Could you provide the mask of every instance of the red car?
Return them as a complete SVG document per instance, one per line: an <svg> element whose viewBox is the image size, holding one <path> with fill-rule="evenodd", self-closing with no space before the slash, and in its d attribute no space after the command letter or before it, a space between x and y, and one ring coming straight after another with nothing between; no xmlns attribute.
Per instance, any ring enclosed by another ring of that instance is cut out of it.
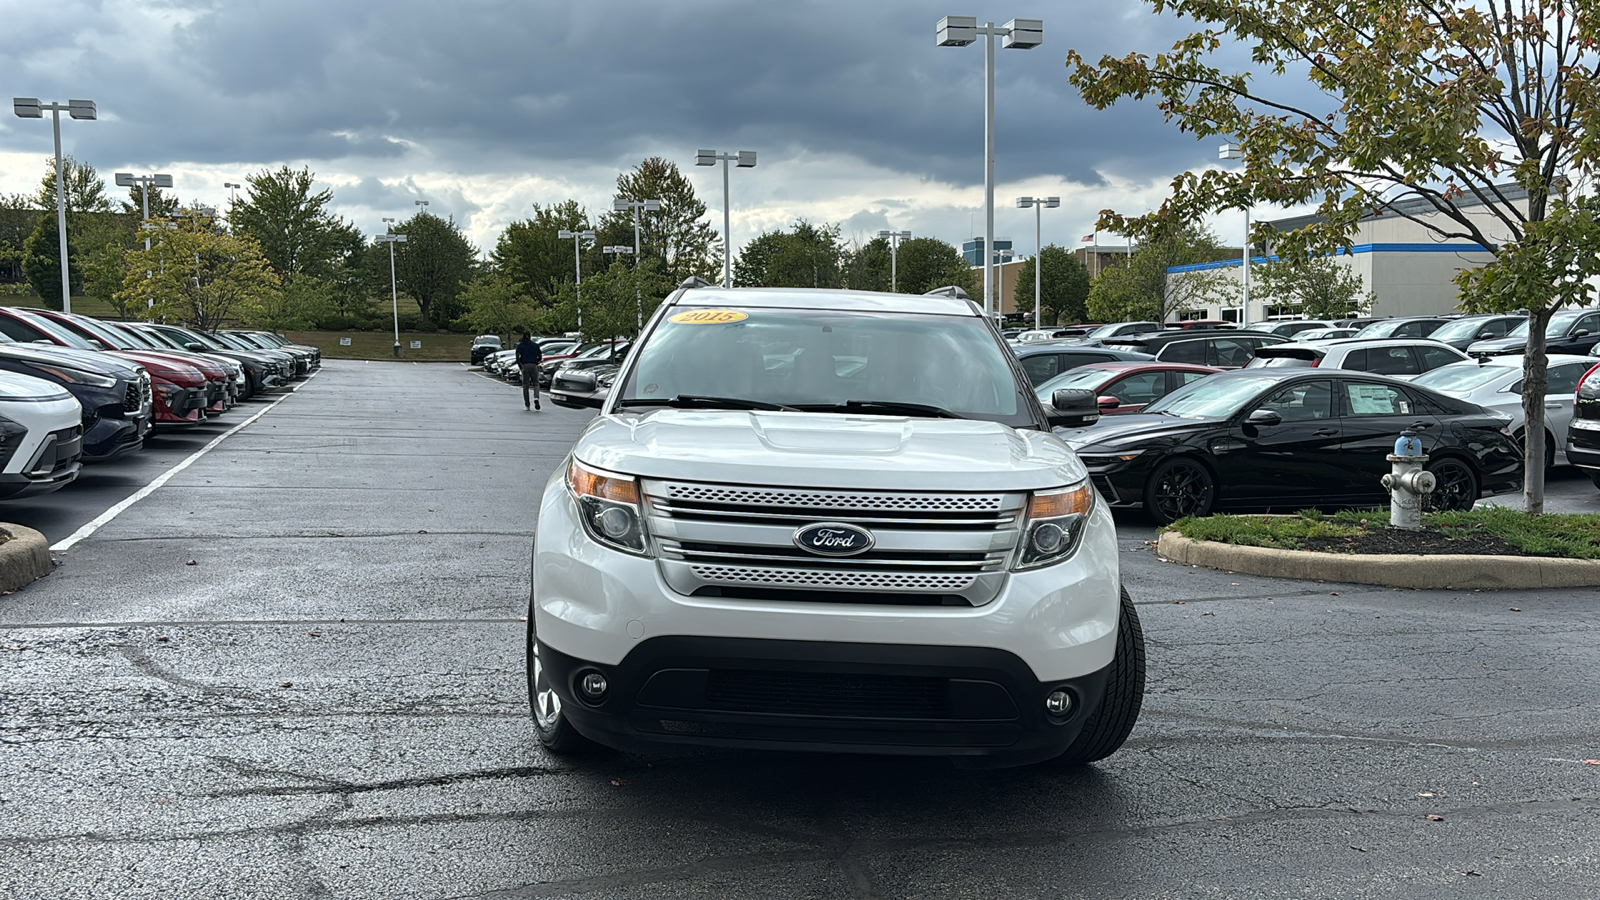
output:
<svg viewBox="0 0 1600 900"><path fill-rule="evenodd" d="M1044 405L1049 406L1054 391L1065 388L1091 390L1095 392L1101 412L1110 415L1137 413L1150 403L1181 386L1222 370L1204 366L1186 364L1136 361L1096 363L1078 366L1048 380L1035 388L1036 394Z"/></svg>

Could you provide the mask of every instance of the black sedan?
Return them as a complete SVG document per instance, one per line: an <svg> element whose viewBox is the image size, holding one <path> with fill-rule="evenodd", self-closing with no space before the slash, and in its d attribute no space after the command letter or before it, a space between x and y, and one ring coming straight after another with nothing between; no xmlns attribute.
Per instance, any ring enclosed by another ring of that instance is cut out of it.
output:
<svg viewBox="0 0 1600 900"><path fill-rule="evenodd" d="M1588 309L1566 309L1557 311L1553 314L1546 328L1546 348L1548 353L1587 355L1600 343L1600 310ZM1465 352L1474 357L1524 354L1531 320L1525 320L1499 339L1478 341L1470 345Z"/></svg>
<svg viewBox="0 0 1600 900"><path fill-rule="evenodd" d="M1481 495L1519 490L1523 475L1523 458L1503 419L1480 407L1391 378L1341 370L1268 368L1219 373L1188 384L1147 407L1144 414L1105 418L1091 427L1057 431L1083 460L1096 486L1112 506L1141 507L1160 523L1227 510L1278 510L1379 506L1388 502L1379 479L1391 469L1387 459L1399 434L1408 427L1420 435L1438 486L1429 499L1430 510L1470 509Z"/></svg>

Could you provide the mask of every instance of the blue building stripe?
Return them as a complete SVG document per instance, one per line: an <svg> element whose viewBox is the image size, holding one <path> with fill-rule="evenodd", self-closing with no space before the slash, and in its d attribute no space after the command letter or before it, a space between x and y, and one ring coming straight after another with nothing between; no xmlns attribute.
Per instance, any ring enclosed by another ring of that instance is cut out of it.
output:
<svg viewBox="0 0 1600 900"><path fill-rule="evenodd" d="M1357 254L1381 252L1428 253L1492 253L1493 251L1475 243L1468 242L1430 243L1369 243L1353 245L1332 255ZM1241 258L1169 267L1166 271L1171 274L1242 266ZM1251 257L1252 264L1279 261L1277 255Z"/></svg>

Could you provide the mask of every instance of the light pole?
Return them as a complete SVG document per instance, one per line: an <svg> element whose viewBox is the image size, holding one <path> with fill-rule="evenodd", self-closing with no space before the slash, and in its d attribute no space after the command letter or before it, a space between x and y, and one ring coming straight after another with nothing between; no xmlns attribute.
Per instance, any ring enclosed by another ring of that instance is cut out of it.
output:
<svg viewBox="0 0 1600 900"><path fill-rule="evenodd" d="M174 183L170 174L156 174L141 176L136 176L130 173L115 173L114 178L115 184L122 187L140 186L141 200L141 222L147 222L150 217L149 212L148 195L151 187L172 188ZM147 253L150 249L150 237L146 234L143 248Z"/></svg>
<svg viewBox="0 0 1600 900"><path fill-rule="evenodd" d="M1250 208L1247 202L1244 208L1245 222L1245 235L1242 262L1241 318L1238 324L1241 328L1250 325L1250 266L1251 262L1250 219ZM1242 159L1244 155L1240 146L1234 143L1225 143L1219 146L1219 159L1228 160Z"/></svg>
<svg viewBox="0 0 1600 900"><path fill-rule="evenodd" d="M911 238L911 231L898 231L880 230L877 236L888 241L891 252L891 292L897 292L897 250L900 242Z"/></svg>
<svg viewBox="0 0 1600 900"><path fill-rule="evenodd" d="M67 104L51 103L42 103L36 98L14 98L14 113L20 118L42 118L44 110L52 113L55 156L55 180L58 220L58 238L60 254L62 305L63 312L70 313L70 279L66 230L66 206L59 120L59 113L65 109L74 120L97 120L97 108L92 100L69 100Z"/></svg>
<svg viewBox="0 0 1600 900"><path fill-rule="evenodd" d="M1042 265L1041 208L1059 208L1061 198L1054 196L1041 198L1025 197L1018 198L1016 205L1020 208L1034 208L1036 213L1036 254L1034 258L1035 266L1035 298L1033 328L1041 328Z"/></svg>
<svg viewBox="0 0 1600 900"><path fill-rule="evenodd" d="M582 339L581 274L581 250L583 241L591 241L595 239L597 233L593 230L572 231L562 228L558 233L559 239L572 239L574 243L575 267L575 285L577 300L577 322L580 342Z"/></svg>
<svg viewBox="0 0 1600 900"><path fill-rule="evenodd" d="M414 205L421 208L418 211L419 215L428 212L427 208L431 201L423 200L414 200Z"/></svg>
<svg viewBox="0 0 1600 900"><path fill-rule="evenodd" d="M985 62L984 151L986 228L985 232L983 289L985 313L992 314L995 310L993 261L994 227L994 115L994 37L1004 37L1003 46L1007 49L1031 49L1042 43L1042 19L1013 19L998 28L991 21L979 28L975 17L947 16L938 21L936 33L938 46L965 46L975 42L980 34L985 37Z"/></svg>
<svg viewBox="0 0 1600 900"><path fill-rule="evenodd" d="M225 182L224 187L230 190L229 216L228 216L230 231L231 229L231 220L232 208L236 202L236 198L235 191L243 186L239 183Z"/></svg>
<svg viewBox="0 0 1600 900"><path fill-rule="evenodd" d="M641 233L640 210L655 212L660 210L661 204L658 199L650 199L631 201L619 197L614 199L613 210L619 212L631 209L633 214L634 236L634 266L636 270L641 258L640 231ZM636 282L636 329L642 330L642 299Z"/></svg>
<svg viewBox="0 0 1600 900"><path fill-rule="evenodd" d="M755 151L739 151L735 153L720 154L710 150L701 149L697 151L696 166L710 166L721 160L723 164L724 198L724 273L723 286L731 289L731 226L729 190L729 170L728 163L733 160L739 168L755 167L757 163L757 155Z"/></svg>
<svg viewBox="0 0 1600 900"><path fill-rule="evenodd" d="M394 243L406 242L407 238L406 234L393 234L374 235L374 241L388 243L391 267L391 288L393 309L394 335L393 353L396 359L401 357L401 347L398 326L398 314L397 285L395 272ZM384 222L392 222L392 219L385 218Z"/></svg>

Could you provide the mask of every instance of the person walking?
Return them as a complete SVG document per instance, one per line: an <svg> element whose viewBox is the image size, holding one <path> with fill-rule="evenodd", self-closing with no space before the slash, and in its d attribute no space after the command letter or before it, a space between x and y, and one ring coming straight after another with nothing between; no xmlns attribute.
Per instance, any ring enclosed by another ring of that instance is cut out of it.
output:
<svg viewBox="0 0 1600 900"><path fill-rule="evenodd" d="M519 342L515 347L517 364L520 370L524 399L525 409L540 409L538 374L539 365L542 359L542 351L538 344L533 341L530 332L524 331Z"/></svg>

